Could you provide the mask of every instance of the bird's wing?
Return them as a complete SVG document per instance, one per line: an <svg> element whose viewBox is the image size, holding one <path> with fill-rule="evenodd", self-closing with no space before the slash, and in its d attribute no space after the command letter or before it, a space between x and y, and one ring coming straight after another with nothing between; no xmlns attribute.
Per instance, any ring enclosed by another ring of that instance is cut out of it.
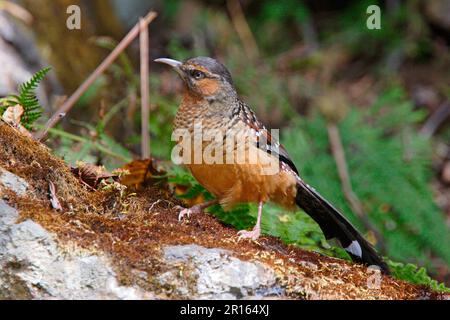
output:
<svg viewBox="0 0 450 320"><path fill-rule="evenodd" d="M293 171L298 175L299 173L292 159L283 145L279 143L277 139L273 137L269 130L258 120L255 114L248 105L241 101L239 101L239 105L238 109L236 113L240 118L249 128L254 130L258 137L257 143L257 147L262 150L274 156L279 158L280 162L285 164Z"/></svg>
<svg viewBox="0 0 450 320"><path fill-rule="evenodd" d="M253 112L247 105L243 104L241 108L241 116L248 127L256 131L258 137L263 137L268 142L260 144L258 139L258 147L270 154L279 157L280 163L282 170L289 171L297 177L297 188L296 203L301 208L317 222L327 239L337 238L345 250L349 253L353 260L369 265L378 265L383 273L389 274L389 268L372 246L356 229L343 214L336 209L315 190L303 181L300 177L295 165L284 147L277 141L257 118ZM287 168L282 165L287 165Z"/></svg>

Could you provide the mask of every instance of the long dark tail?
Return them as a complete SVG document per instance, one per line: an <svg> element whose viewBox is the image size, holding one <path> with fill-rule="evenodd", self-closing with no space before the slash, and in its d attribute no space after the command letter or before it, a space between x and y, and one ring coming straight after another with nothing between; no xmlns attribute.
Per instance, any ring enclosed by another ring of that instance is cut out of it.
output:
<svg viewBox="0 0 450 320"><path fill-rule="evenodd" d="M335 238L339 241L343 248L349 253L353 260L368 265L375 265L380 267L382 272L386 274L390 273L389 268L371 245L340 212L336 209L312 188L302 181L297 184L297 189L296 203L301 208L317 222L324 234L327 240Z"/></svg>

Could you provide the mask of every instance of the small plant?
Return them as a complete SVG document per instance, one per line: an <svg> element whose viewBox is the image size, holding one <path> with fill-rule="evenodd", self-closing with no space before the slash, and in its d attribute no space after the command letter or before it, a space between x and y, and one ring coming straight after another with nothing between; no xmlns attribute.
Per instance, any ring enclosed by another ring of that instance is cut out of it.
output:
<svg viewBox="0 0 450 320"><path fill-rule="evenodd" d="M21 118L21 123L26 129L31 130L35 121L41 117L43 111L43 107L40 104L35 91L39 85L51 68L48 67L41 70L34 74L30 80L24 83L19 86L19 95L11 95L7 97L0 100L0 114L3 114L5 110L9 107L17 105L21 105L24 110L23 116Z"/></svg>
<svg viewBox="0 0 450 320"><path fill-rule="evenodd" d="M422 267L420 268L413 264L405 264L388 260L388 264L391 270L394 277L408 282L420 285L425 285L431 288L436 291L443 292L450 292L450 288L447 288L443 283L439 283L431 278L427 273L426 269Z"/></svg>

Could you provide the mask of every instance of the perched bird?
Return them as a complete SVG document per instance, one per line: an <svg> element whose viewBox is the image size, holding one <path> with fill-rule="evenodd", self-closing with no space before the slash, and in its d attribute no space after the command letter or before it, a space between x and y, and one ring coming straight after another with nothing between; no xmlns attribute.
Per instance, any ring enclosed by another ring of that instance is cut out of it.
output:
<svg viewBox="0 0 450 320"><path fill-rule="evenodd" d="M201 142L190 141L187 145L192 148L192 153L185 157L184 163L201 185L215 196L216 200L182 210L180 214L180 219L187 215L201 212L212 204L219 203L227 208L239 203L254 203L259 204L257 222L252 231L243 230L237 234L242 238L258 239L261 232L261 217L264 204L271 201L291 210L297 206L301 208L317 222L327 239L336 238L354 260L367 265L376 265L385 273L389 273L388 267L374 249L345 217L316 191L302 180L293 161L283 146L275 139L271 133L258 119L250 107L239 99L230 73L224 65L209 57L196 57L182 62L165 58L156 59L155 62L167 64L175 70L184 82L184 95L174 122L174 132L181 131L191 134L194 139L203 134ZM206 161L203 157L208 154L217 161ZM195 152L200 153L200 159L196 159ZM220 161L220 156L228 158Z"/></svg>

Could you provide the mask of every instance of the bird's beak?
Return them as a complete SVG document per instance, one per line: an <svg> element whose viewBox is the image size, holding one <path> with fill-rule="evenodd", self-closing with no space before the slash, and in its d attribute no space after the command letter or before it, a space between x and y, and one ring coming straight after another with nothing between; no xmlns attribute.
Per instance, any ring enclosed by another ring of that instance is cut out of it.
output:
<svg viewBox="0 0 450 320"><path fill-rule="evenodd" d="M154 62L166 64L170 66L175 69L178 73L181 73L181 67L183 63L179 61L167 58L159 58L155 60L154 61Z"/></svg>

